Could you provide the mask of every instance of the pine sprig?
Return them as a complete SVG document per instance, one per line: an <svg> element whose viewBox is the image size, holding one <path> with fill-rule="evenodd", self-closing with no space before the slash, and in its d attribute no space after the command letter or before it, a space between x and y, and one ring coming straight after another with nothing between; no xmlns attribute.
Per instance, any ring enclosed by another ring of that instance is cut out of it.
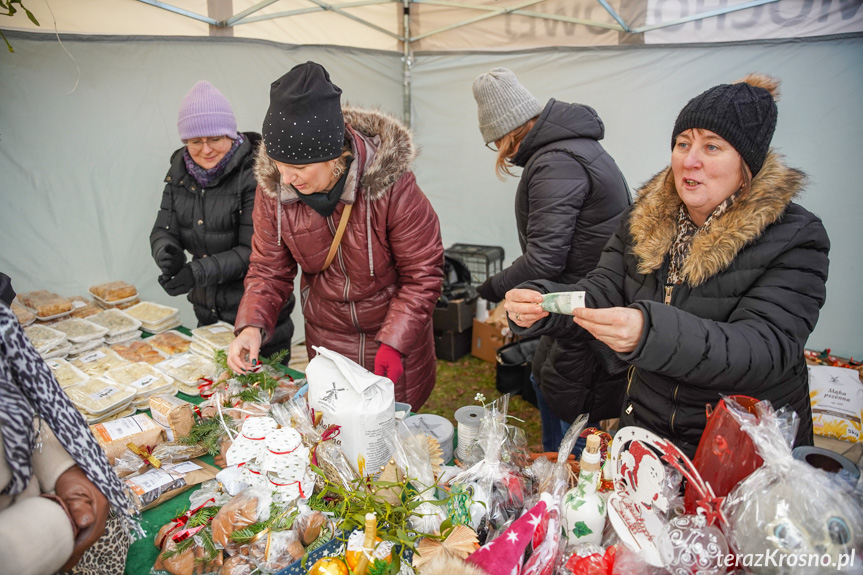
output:
<svg viewBox="0 0 863 575"><path fill-rule="evenodd" d="M161 554L161 559L164 561L170 559L179 555L192 548L195 544L194 538L190 537L177 543L175 547L172 549Z"/></svg>
<svg viewBox="0 0 863 575"><path fill-rule="evenodd" d="M269 401L275 391L279 387L278 380L272 376L268 370L262 369L255 372L244 374L238 374L229 368L227 361L227 353L223 350L217 350L214 355L214 362L224 371L230 371L234 380L241 384L244 390L234 396L239 398L243 401L257 402L261 401L260 390L267 392ZM268 358L261 358L261 363L274 369L278 370L279 366L290 350L285 349L273 354Z"/></svg>
<svg viewBox="0 0 863 575"><path fill-rule="evenodd" d="M259 533L265 530L276 531L284 531L290 529L299 513L297 509L293 507L282 509L276 504L272 502L270 510L270 518L264 521L254 523L242 529L234 531L230 536L231 540L240 545L250 543L253 538Z"/></svg>
<svg viewBox="0 0 863 575"><path fill-rule="evenodd" d="M195 559L195 564L207 564L216 559L220 551L216 546L212 536L211 528L209 526L197 533L196 536L200 541L200 545L204 550L204 555Z"/></svg>
<svg viewBox="0 0 863 575"><path fill-rule="evenodd" d="M191 429L189 435L179 438L179 442L189 445L199 444L206 448L210 455L217 455L220 449L221 439L228 435L219 417L205 419L197 419ZM231 418L224 418L225 424L229 426L232 430L236 430L235 426Z"/></svg>

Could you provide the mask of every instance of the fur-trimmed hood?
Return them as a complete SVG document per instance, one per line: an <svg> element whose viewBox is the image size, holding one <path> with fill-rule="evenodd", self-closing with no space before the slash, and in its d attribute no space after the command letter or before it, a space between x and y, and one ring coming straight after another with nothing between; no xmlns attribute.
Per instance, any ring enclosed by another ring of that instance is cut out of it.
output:
<svg viewBox="0 0 863 575"><path fill-rule="evenodd" d="M351 139L354 157L342 197L342 202L351 203L355 201L358 187L362 187L372 201L381 198L403 173L409 170L417 154L410 131L395 117L376 110L368 110L344 106L343 113L347 127L346 135ZM257 151L255 174L264 194L272 198L280 197L281 203L290 203L298 200L296 191L281 185L279 173L275 163L267 156L263 141Z"/></svg>
<svg viewBox="0 0 863 575"><path fill-rule="evenodd" d="M785 166L780 155L770 151L762 169L753 180L750 191L741 195L728 211L712 223L706 232L696 234L692 241L689 255L681 271L684 280L691 286L696 286L728 268L741 250L750 242L760 237L766 228L780 218L788 205L804 188L807 178L802 171ZM629 230L633 244L633 252L637 259L639 273L648 274L660 269L671 248L677 233L677 216L681 202L668 167L654 177L639 191L629 222Z"/></svg>

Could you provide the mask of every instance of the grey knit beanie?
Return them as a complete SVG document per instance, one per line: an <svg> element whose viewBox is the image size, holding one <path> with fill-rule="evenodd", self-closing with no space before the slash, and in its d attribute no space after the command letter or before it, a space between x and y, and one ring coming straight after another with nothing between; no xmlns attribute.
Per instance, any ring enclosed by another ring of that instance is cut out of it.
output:
<svg viewBox="0 0 863 575"><path fill-rule="evenodd" d="M496 68L477 77L473 84L473 94L478 106L479 128L486 144L496 141L533 118L539 116L543 108L537 99L519 83L514 73L507 68Z"/></svg>

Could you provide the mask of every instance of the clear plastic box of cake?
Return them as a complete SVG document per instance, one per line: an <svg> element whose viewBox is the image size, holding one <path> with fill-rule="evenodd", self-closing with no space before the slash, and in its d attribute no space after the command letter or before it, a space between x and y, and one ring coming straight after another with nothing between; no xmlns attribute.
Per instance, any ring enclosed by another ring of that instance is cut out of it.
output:
<svg viewBox="0 0 863 575"><path fill-rule="evenodd" d="M130 404L136 393L130 388L99 378L92 378L87 381L65 388L64 390L78 409L94 416L104 415Z"/></svg>
<svg viewBox="0 0 863 575"><path fill-rule="evenodd" d="M176 382L183 386L197 386L200 379L205 378L214 378L216 371L216 364L211 360L207 360L189 352L176 356L155 365L159 370L174 378Z"/></svg>
<svg viewBox="0 0 863 575"><path fill-rule="evenodd" d="M120 357L116 352L105 346L103 346L94 350L71 361L72 364L91 376L100 376L109 370L118 367L132 363Z"/></svg>
<svg viewBox="0 0 863 575"><path fill-rule="evenodd" d="M135 400L144 399L154 394L169 392L173 389L173 379L151 365L143 362L138 362L112 369L106 372L104 377L109 380L135 390Z"/></svg>
<svg viewBox="0 0 863 575"><path fill-rule="evenodd" d="M141 327L141 321L128 315L124 312L118 309L106 309L88 318L88 320L107 329L106 338L111 338L137 330Z"/></svg>
<svg viewBox="0 0 863 575"><path fill-rule="evenodd" d="M79 344L91 341L97 339L103 339L108 330L107 328L96 324L86 319L76 318L69 318L51 325L53 329L65 333L68 340L74 344Z"/></svg>
<svg viewBox="0 0 863 575"><path fill-rule="evenodd" d="M62 332L49 327L38 324L34 324L24 328L25 335L29 338L34 347L40 354L62 345L67 341L66 334Z"/></svg>

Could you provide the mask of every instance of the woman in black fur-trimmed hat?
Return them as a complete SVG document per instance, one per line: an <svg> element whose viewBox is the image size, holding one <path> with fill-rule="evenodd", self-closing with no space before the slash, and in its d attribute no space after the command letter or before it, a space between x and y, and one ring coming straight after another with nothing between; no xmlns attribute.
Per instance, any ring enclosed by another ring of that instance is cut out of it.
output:
<svg viewBox="0 0 863 575"><path fill-rule="evenodd" d="M538 281L508 293L506 306L514 332L524 335L570 333L584 338L585 330L606 344L631 366L620 425L638 425L670 440L692 457L706 425L705 404L715 405L722 395L742 394L772 402L776 410L789 404L800 416L796 445L811 445L813 430L804 347L826 298L829 240L820 219L793 201L805 189L805 174L787 166L770 147L778 113L775 101L779 82L762 75L751 75L736 83L716 86L693 98L679 114L672 135L671 164L640 189L635 205L625 213L620 227L606 246L596 270L575 286L558 286ZM585 290L587 309L575 310L575 322L562 315L551 316L540 309L541 292Z"/></svg>

